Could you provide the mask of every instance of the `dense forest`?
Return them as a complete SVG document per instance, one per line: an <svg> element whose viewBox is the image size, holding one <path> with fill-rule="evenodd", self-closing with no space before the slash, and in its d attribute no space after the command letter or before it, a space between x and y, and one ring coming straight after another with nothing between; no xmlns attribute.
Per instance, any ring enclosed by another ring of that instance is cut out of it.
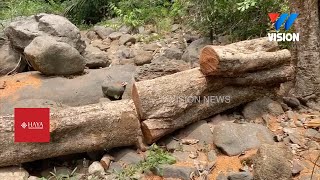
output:
<svg viewBox="0 0 320 180"><path fill-rule="evenodd" d="M138 27L142 25L149 24L156 26L159 31L165 31L175 22L183 23L192 27L196 30L211 36L213 38L220 35L232 35L235 40L239 40L261 36L265 36L268 31L272 31L272 27L268 17L268 12L287 12L289 8L286 1L282 0L271 0L267 1L259 0L203 0L199 1L191 0L122 0L114 0L5 0L0 2L0 20L11 19L20 16L28 16L42 12L63 15L67 17L74 23L83 28L87 28L96 24L110 24L109 20L115 17L120 19L122 23L134 27Z"/></svg>

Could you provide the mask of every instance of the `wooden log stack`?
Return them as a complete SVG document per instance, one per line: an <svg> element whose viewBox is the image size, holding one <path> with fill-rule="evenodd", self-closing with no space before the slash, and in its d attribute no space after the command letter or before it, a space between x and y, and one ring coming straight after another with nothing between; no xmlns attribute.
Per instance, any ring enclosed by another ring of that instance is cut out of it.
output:
<svg viewBox="0 0 320 180"><path fill-rule="evenodd" d="M291 56L289 50L279 50L277 42L270 42L266 37L252 40L244 41L224 46L205 46L200 55L200 68L196 68L166 76L134 83L132 89L132 100L124 100L113 102L108 102L79 107L72 107L58 111L52 114L50 123L51 143L13 143L13 116L0 116L0 166L5 166L57 156L109 148L139 144L141 135L149 145L164 136L191 123L202 120L229 109L265 96L274 94L274 89L282 83L293 79L294 69L290 64Z"/></svg>

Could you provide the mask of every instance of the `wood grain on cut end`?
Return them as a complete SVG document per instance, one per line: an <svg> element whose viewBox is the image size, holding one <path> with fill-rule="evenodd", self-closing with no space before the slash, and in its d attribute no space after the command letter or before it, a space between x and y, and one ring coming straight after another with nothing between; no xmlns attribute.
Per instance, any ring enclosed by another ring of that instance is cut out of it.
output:
<svg viewBox="0 0 320 180"><path fill-rule="evenodd" d="M143 120L143 116L142 111L141 103L139 95L138 90L135 83L133 83L132 90L132 99L134 103L138 116L138 117L140 120L141 121Z"/></svg>
<svg viewBox="0 0 320 180"><path fill-rule="evenodd" d="M213 46L206 46L201 50L200 57L199 61L200 67L201 72L205 75L212 75L217 71L219 63L220 60L218 55L212 47Z"/></svg>

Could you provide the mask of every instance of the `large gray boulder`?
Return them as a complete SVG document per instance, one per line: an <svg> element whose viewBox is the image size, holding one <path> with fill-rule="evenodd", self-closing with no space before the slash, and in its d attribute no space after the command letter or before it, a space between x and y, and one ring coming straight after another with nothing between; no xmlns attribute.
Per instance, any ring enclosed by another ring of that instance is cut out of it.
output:
<svg viewBox="0 0 320 180"><path fill-rule="evenodd" d="M202 38L197 40L196 40L191 43L190 44L186 49L183 55L182 56L182 60L186 61L187 62L194 63L198 62L199 57L200 55L200 51L203 47L207 45L212 44L209 38Z"/></svg>
<svg viewBox="0 0 320 180"><path fill-rule="evenodd" d="M20 61L20 57L19 53L14 50L9 44L7 41L6 43L1 46L0 47L0 76L3 75L5 75L10 72L20 72L24 69L26 65L25 61ZM21 62L20 63L20 64L17 63Z"/></svg>
<svg viewBox="0 0 320 180"><path fill-rule="evenodd" d="M75 48L66 43L57 41L53 38L49 36L38 36L25 48L24 53L26 56L27 60L29 60L34 69L46 75L68 75L77 74L83 72L85 68L85 60Z"/></svg>
<svg viewBox="0 0 320 180"><path fill-rule="evenodd" d="M29 99L44 99L53 101L59 104L64 104L70 106L81 106L91 104L99 103L99 100L103 97L103 93L101 89L101 84L107 79L123 82L121 81L129 82L123 96L123 99L128 99L131 95L132 79L136 66L122 65L120 66L115 66L99 69L88 69L86 74L80 76L76 76L72 79L63 77L46 77L35 71L22 73L15 76L6 77L0 78L3 80L15 87L8 92L5 88L4 93L0 93L0 114L5 114L9 111L18 105L23 101ZM33 101L27 101L30 106L39 104L39 102ZM6 109L6 113L2 111ZM23 103L24 106L27 103Z"/></svg>
<svg viewBox="0 0 320 180"><path fill-rule="evenodd" d="M239 124L234 123L230 122L222 122L215 126L213 130L213 141L215 145L228 155L231 156L237 155L247 150L252 149L259 148L262 144L266 143L273 144L273 136L267 128L262 125L249 123Z"/></svg>
<svg viewBox="0 0 320 180"><path fill-rule="evenodd" d="M37 15L28 17L22 20L17 21L13 22L5 29L5 33L8 37L13 46L21 51L23 51L25 47L29 45L35 37L46 35L52 36L59 42L64 42L70 45L76 49L81 53L85 50L85 42L81 39L80 30L67 19L61 16L50 14L41 13Z"/></svg>
<svg viewBox="0 0 320 180"><path fill-rule="evenodd" d="M290 161L292 161L292 154L290 150L285 146L263 144L258 151L258 152L253 162L254 172L254 179L257 180L265 180L269 179L276 180L287 180L292 179L292 170Z"/></svg>

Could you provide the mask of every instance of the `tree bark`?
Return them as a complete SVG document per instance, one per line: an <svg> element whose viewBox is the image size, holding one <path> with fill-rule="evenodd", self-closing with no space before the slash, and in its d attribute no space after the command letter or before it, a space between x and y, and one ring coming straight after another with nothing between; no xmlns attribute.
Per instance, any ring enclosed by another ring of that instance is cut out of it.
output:
<svg viewBox="0 0 320 180"><path fill-rule="evenodd" d="M141 135L140 123L135 110L132 100L122 100L120 101L90 105L79 107L75 107L64 109L51 114L50 126L51 138L50 143L14 143L13 116L0 116L0 166L16 165L20 163L75 153L87 152L90 151L108 149L115 147L128 146L137 144Z"/></svg>
<svg viewBox="0 0 320 180"><path fill-rule="evenodd" d="M231 48L227 46L207 46L202 49L200 56L200 68L202 73L208 76L210 75L230 77L248 72L257 71L265 69L273 68L286 63L290 63L291 57L290 51L286 49L274 52L263 52L265 51L247 53L247 51L239 51L235 49Z"/></svg>
<svg viewBox="0 0 320 180"><path fill-rule="evenodd" d="M300 34L299 42L296 42L297 59L297 63L295 85L295 91L294 95L303 98L308 96L310 97L314 95L318 98L319 103L320 91L320 54L319 39L320 41L319 32L319 4L318 0L290 0L291 11L299 13L299 15L294 25L296 33Z"/></svg>
<svg viewBox="0 0 320 180"><path fill-rule="evenodd" d="M292 80L294 72L294 68L290 66L282 66L273 69L251 73L247 73L235 78L229 78L209 76L204 76L198 68L193 69L154 79L134 83L132 90L132 97L140 118L142 126L142 130L147 143L151 143L163 136L196 121L207 118L223 111L258 98L272 91L273 87L277 87L280 83ZM215 98L225 98L229 97L230 103L202 103L212 97Z"/></svg>

